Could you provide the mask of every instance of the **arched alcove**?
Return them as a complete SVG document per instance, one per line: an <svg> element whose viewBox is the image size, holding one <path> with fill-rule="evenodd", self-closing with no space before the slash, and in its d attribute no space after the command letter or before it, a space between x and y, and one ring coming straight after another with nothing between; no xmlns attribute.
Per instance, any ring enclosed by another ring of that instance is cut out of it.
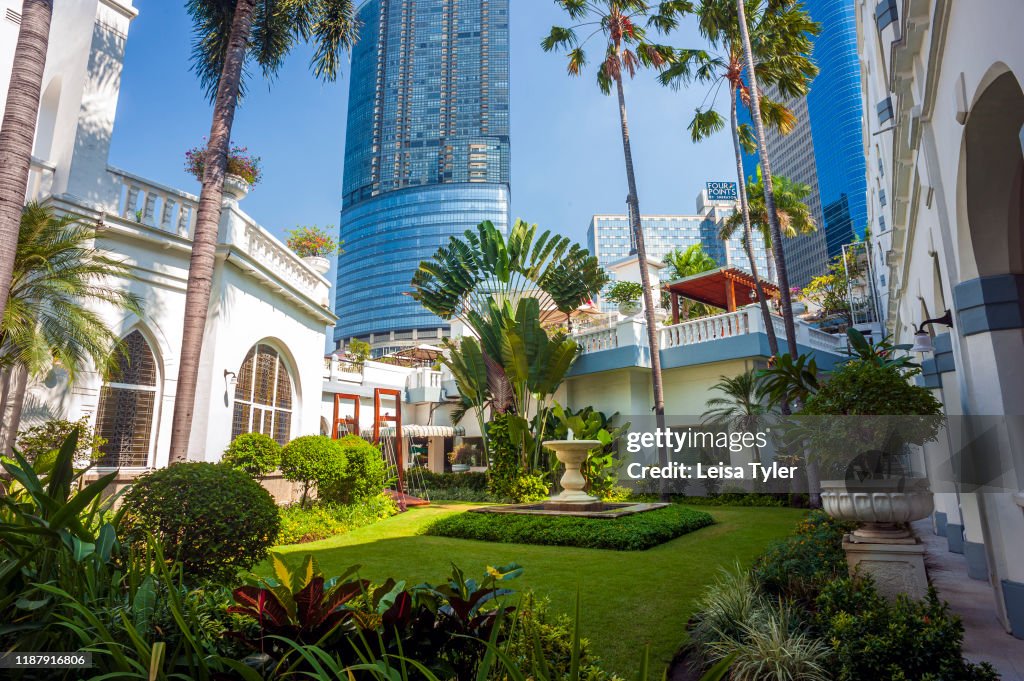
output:
<svg viewBox="0 0 1024 681"><path fill-rule="evenodd" d="M61 76L55 76L48 84L41 98L37 123L35 140L32 153L36 157L45 161L50 161L53 150L53 144L61 92Z"/></svg>

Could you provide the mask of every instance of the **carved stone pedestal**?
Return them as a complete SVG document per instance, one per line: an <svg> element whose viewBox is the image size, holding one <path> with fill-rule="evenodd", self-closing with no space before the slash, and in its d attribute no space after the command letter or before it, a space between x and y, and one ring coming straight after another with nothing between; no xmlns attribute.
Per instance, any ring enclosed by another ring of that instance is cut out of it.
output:
<svg viewBox="0 0 1024 681"><path fill-rule="evenodd" d="M851 573L857 570L872 577L879 593L893 601L898 593L904 593L915 599L924 598L927 594L928 585L924 562L925 546L915 538L883 539L868 542L849 533L843 540L843 547Z"/></svg>

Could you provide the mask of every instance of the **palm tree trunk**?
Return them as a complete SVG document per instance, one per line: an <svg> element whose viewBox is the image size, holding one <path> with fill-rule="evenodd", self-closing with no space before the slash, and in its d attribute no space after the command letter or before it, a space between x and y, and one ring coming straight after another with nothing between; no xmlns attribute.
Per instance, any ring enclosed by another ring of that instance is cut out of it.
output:
<svg viewBox="0 0 1024 681"><path fill-rule="evenodd" d="M621 75L615 78L619 109L621 130L629 194L628 199L630 209L631 229L634 236L643 293L649 350L650 354L655 415L657 428L663 432L665 428L665 407L656 320L654 314L654 302L647 262L646 248L642 228L632 155L623 85ZM668 464L667 450L659 448L659 464L664 467ZM662 497L668 497L663 488Z"/></svg>
<svg viewBox="0 0 1024 681"><path fill-rule="evenodd" d="M238 0L234 12L226 55L217 89L208 147L206 153L202 185L191 255L183 325L183 334L171 436L169 462L173 464L186 461L194 409L200 357L207 318L215 261L215 251L221 208L227 154L253 15L255 0Z"/></svg>
<svg viewBox="0 0 1024 681"><path fill-rule="evenodd" d="M23 0L22 13L2 123L0 127L0 319L3 315L9 294L19 231L20 219L25 200L47 50L53 0Z"/></svg>
<svg viewBox="0 0 1024 681"><path fill-rule="evenodd" d="M2 415L2 432L0 432L0 454L9 455L15 445L20 424L27 388L28 372L25 367L18 365L8 369L9 377L5 377L5 387L8 393L5 397L5 403Z"/></svg>
<svg viewBox="0 0 1024 681"><path fill-rule="evenodd" d="M731 84L731 124L738 181L738 189L744 229L744 242L749 263L754 280L771 353L774 357L778 355L778 344L767 301L767 297L760 280L754 253L749 209L744 179L737 110L737 88L736 84Z"/></svg>
<svg viewBox="0 0 1024 681"><path fill-rule="evenodd" d="M775 263L775 252L773 246L772 248L770 238L763 239L766 245L766 252L769 269L768 272L769 279L777 284L777 275Z"/></svg>
<svg viewBox="0 0 1024 681"><path fill-rule="evenodd" d="M774 250L778 284L780 291L781 304L787 339L788 353L794 358L798 356L794 321L788 277L782 245L782 237L775 205L772 176L763 121L761 117L760 97L748 27L745 12L745 0L737 0L738 19L749 82L752 116L759 147L759 156L762 169L766 210L773 244L779 244L779 248Z"/></svg>

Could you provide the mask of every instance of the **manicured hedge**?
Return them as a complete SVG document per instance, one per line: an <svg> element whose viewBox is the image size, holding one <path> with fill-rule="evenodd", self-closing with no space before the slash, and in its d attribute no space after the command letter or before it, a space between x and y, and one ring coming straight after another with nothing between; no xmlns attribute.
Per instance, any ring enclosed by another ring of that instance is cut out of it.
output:
<svg viewBox="0 0 1024 681"><path fill-rule="evenodd" d="M461 489L472 489L482 491L487 491L487 473L479 472L449 473L436 473L426 470L419 470L416 475L422 475L423 482L428 489L435 490L440 490L456 488Z"/></svg>
<svg viewBox="0 0 1024 681"><path fill-rule="evenodd" d="M644 550L714 523L713 518L707 513L678 506L665 508L612 519L554 516L504 514L465 512L440 519L426 528L427 535L442 536L505 543L570 546L619 550Z"/></svg>

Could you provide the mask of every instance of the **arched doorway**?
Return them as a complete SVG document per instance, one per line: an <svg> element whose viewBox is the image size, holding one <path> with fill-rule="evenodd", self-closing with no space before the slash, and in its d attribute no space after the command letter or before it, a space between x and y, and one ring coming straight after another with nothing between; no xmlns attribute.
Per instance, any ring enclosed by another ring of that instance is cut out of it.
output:
<svg viewBox="0 0 1024 681"><path fill-rule="evenodd" d="M96 433L107 441L100 448L103 457L97 462L100 467L121 468L149 467L154 444L157 418L159 383L159 367L151 347L144 335L137 328L124 338L124 349L101 389L96 422Z"/></svg>
<svg viewBox="0 0 1024 681"><path fill-rule="evenodd" d="M282 445L287 443L291 437L292 414L294 399L291 375L281 353L266 343L257 343L247 354L238 372L235 389L232 428L232 439L243 433L258 432L270 436Z"/></svg>

